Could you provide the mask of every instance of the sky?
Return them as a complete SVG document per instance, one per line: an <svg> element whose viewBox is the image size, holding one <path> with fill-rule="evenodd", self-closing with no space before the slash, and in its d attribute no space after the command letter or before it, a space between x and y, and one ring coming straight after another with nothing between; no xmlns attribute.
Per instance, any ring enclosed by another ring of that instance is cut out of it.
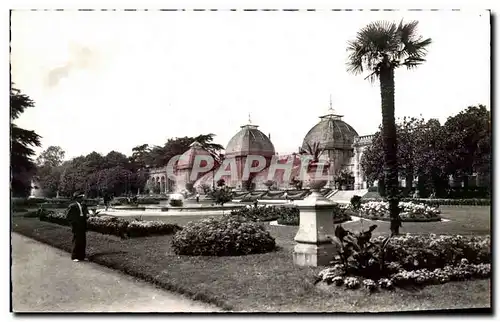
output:
<svg viewBox="0 0 500 322"><path fill-rule="evenodd" d="M331 94L333 108L361 135L374 134L381 121L379 86L364 79L365 75L351 75L346 71L347 41L354 39L358 30L374 20L401 21L419 20L419 34L432 39L426 62L416 70L398 69L395 76L396 117L421 115L425 118L438 118L441 122L471 105L483 104L490 108L490 19L488 11L381 11L257 12L229 11L207 12L171 12L157 11L127 12L27 11L17 10L12 13L11 28L11 77L16 86L35 101L35 108L29 109L15 122L21 127L34 130L42 136L42 146L37 153L53 144L62 147L68 159L95 151L105 154L113 150L129 155L133 147L141 144L162 145L169 138L214 133L216 143L226 146L231 138L250 119L264 134L269 134L277 152L284 153L295 152L308 131L328 109Z"/></svg>

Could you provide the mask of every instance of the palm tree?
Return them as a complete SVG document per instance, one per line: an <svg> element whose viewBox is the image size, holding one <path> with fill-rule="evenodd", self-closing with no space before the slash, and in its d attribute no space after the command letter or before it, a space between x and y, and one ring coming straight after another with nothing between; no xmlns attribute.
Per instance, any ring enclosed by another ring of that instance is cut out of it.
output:
<svg viewBox="0 0 500 322"><path fill-rule="evenodd" d="M318 142L313 142L312 145L308 143L306 143L305 147L300 149L299 153L302 155L309 155L313 158L309 161L312 163L316 163L319 162L319 157L323 154L324 150L323 148L320 148L320 143Z"/></svg>
<svg viewBox="0 0 500 322"><path fill-rule="evenodd" d="M361 74L365 69L371 73L366 77L372 81L379 80L380 84L382 115L382 133L384 153L384 163L385 181L388 192L387 196L390 206L391 230L392 235L398 234L401 223L399 215L399 209L397 155L397 141L395 119L394 86L394 70L402 65L409 69L415 68L425 61L428 46L432 43L430 38L425 39L417 34L418 20L407 23L402 21L398 24L394 22L378 21L369 24L358 32L356 39L348 42L348 71L354 74Z"/></svg>

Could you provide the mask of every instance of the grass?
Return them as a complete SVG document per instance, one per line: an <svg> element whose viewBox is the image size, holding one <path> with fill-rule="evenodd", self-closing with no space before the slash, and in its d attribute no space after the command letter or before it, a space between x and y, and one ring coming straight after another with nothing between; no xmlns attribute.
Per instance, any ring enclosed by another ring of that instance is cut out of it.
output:
<svg viewBox="0 0 500 322"><path fill-rule="evenodd" d="M297 227L280 227L266 225L268 229L281 248L273 253L231 257L199 257L174 255L170 245L172 236L157 236L122 240L117 237L88 232L88 252L90 260L151 282L169 290L184 294L194 299L214 304L226 310L244 311L341 312L426 310L437 309L491 307L490 280L476 280L429 286L419 290L408 290L382 291L378 294L368 295L363 290L345 291L341 288L313 284L316 274L322 269L293 266L292 254ZM448 234L490 234L489 208L479 207L460 208L442 207L443 217L453 221L442 223L403 223L402 232ZM12 221L14 231L67 251L71 249L71 232L69 228L31 218L15 216ZM196 220L207 216L181 216L143 217L143 219L159 219L163 221L183 225L189 221ZM388 234L389 223L377 222L378 227L374 234ZM342 225L353 230L360 230L360 221ZM363 225L367 227L374 222L363 219Z"/></svg>

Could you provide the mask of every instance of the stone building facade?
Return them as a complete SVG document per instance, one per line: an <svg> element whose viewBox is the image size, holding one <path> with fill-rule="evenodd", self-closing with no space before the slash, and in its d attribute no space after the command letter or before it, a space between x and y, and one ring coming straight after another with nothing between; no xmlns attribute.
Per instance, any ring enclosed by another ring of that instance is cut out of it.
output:
<svg viewBox="0 0 500 322"><path fill-rule="evenodd" d="M320 120L306 134L302 143L303 150L317 143L323 151L320 159L330 161L328 186L335 189L335 178L343 171L351 174L354 179L354 189L366 189L368 184L360 166L360 161L364 151L371 143L373 135L359 136L354 128L342 120L342 116L335 112L330 101L330 106L326 113L320 116ZM239 131L229 140L224 153L225 159L232 158L236 166L237 178L226 176L221 177L227 185L237 190L255 189L260 190L269 188L266 184L269 180L268 174L270 162L273 157L278 157L278 163L293 162L292 177L298 177L300 170L300 152L286 155L278 155L269 136L260 131L259 126L254 124L250 121L246 124L241 126ZM213 170L198 176L193 180L189 179L195 156L209 154L196 141L180 158L175 171L181 178L175 183L167 178L166 167L151 170L150 185L159 186L162 193L187 190L189 185L201 192L203 185L214 186L217 178L213 178L218 170L219 164ZM243 168L249 155L259 155L265 157L266 165L262 171L251 176L248 181L241 180L243 173ZM285 179L283 170L277 170L272 180L276 189L290 189L294 187L286 177Z"/></svg>

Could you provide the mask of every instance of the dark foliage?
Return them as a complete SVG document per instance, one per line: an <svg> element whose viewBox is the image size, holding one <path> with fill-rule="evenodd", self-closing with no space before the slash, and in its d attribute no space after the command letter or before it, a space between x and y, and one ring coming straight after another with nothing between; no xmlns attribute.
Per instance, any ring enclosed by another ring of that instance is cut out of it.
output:
<svg viewBox="0 0 500 322"><path fill-rule="evenodd" d="M222 218L211 218L187 224L184 229L176 233L172 240L172 247L175 253L180 255L211 256L234 256L268 252L273 251L276 247L275 239L260 225L254 222L229 216L225 216Z"/></svg>

